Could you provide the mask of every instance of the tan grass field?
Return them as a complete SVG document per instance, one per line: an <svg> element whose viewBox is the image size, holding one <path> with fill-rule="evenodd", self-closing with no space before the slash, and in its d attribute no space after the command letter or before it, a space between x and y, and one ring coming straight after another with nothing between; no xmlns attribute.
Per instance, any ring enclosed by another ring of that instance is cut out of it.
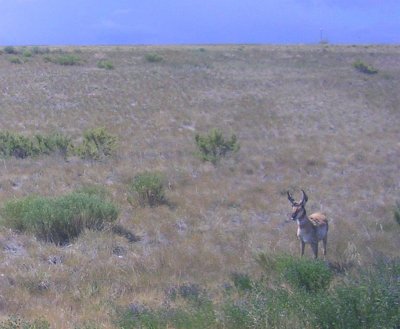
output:
<svg viewBox="0 0 400 329"><path fill-rule="evenodd" d="M94 321L104 328L113 328L112 317L117 307L137 303L152 305L162 304L166 288L183 283L198 283L213 292L216 300L220 288L234 271L256 274L259 270L253 256L262 251L299 254L299 243L295 236L296 224L289 220L290 206L285 193L290 189L298 198L303 188L309 196L307 211L324 211L329 219L328 260L333 263L357 262L362 265L381 255L397 256L400 249L400 228L393 219L393 209L400 197L400 46L268 46L233 45L229 46L107 47L60 48L64 52L70 52L81 58L80 65L62 66L44 60L45 55L21 56L23 64L10 63L10 54L0 54L0 129L31 136L37 133L62 132L77 140L86 129L102 126L119 138L117 156L102 162L50 156L22 159L0 159L0 207L8 200L33 194L49 196L65 194L87 184L101 184L109 190L120 211L118 223L142 238L134 243L109 231L85 233L70 245L61 247L39 241L31 236L0 228L0 318L18 314L27 319L44 318L57 328L75 328ZM162 172L168 180L166 195L169 205L145 209L128 202L128 184L135 175L146 170ZM241 147L239 152L232 157L224 159L215 167L195 157L195 133L205 134L215 126L227 135L236 134ZM369 75L358 72L352 65L358 59L378 69L378 74ZM114 70L98 69L97 62L106 58L114 64ZM148 53L161 55L163 61L153 63L144 59ZM311 258L311 250L307 245L306 255Z"/></svg>

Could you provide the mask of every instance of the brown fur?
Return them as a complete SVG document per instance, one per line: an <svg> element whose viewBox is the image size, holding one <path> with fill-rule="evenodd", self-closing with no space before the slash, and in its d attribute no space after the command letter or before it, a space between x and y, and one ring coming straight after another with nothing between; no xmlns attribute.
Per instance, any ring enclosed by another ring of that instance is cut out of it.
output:
<svg viewBox="0 0 400 329"><path fill-rule="evenodd" d="M317 226L326 225L328 221L326 215L322 214L324 213L317 212L312 214L309 217L309 219L314 226Z"/></svg>

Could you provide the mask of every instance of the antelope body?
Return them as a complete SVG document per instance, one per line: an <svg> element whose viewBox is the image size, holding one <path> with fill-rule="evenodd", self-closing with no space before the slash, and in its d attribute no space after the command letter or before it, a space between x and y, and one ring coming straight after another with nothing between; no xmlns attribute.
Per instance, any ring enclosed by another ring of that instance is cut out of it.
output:
<svg viewBox="0 0 400 329"><path fill-rule="evenodd" d="M328 228L328 223L327 219L325 215L319 212L313 214L309 216L306 215L305 205L308 200L306 193L302 190L302 199L300 202L296 202L289 192L287 192L288 198L292 205L292 212L291 219L297 221L298 227L297 232L297 236L301 243L301 256L305 255L304 254L305 244L310 244L315 258L319 257L318 256L318 242L322 240L323 244L323 253L325 257L326 251Z"/></svg>

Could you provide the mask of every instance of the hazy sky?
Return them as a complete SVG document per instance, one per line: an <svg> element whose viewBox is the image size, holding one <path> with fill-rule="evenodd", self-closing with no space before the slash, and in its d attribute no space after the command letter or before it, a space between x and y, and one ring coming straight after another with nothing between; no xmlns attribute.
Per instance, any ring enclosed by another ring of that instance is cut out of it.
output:
<svg viewBox="0 0 400 329"><path fill-rule="evenodd" d="M129 0L0 0L0 45L58 45L71 44L75 45L90 44L204 44L227 43L272 43L276 44L309 43L316 43L320 41L322 28L322 37L331 43L369 44L374 43L400 43L400 0Z"/></svg>

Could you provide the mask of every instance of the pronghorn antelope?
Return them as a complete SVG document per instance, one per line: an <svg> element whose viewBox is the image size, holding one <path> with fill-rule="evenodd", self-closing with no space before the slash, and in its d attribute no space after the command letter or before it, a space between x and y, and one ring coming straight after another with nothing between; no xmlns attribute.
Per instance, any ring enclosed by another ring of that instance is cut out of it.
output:
<svg viewBox="0 0 400 329"><path fill-rule="evenodd" d="M291 219L297 221L298 227L297 231L297 235L301 243L301 256L305 255L304 254L305 244L307 243L311 245L314 256L316 259L318 256L318 243L321 239L323 242L323 253L325 257L326 251L328 228L328 223L327 219L325 215L319 212L313 214L309 216L306 215L305 205L308 200L306 193L302 190L302 199L300 202L296 202L289 192L287 192L288 198L292 205L292 212Z"/></svg>

